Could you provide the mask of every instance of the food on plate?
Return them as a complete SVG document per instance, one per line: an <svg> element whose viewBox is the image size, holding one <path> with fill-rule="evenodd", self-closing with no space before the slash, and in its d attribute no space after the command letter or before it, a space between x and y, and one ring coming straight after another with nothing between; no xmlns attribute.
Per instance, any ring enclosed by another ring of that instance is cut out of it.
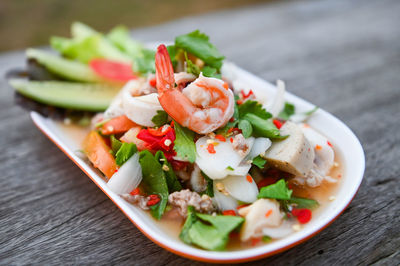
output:
<svg viewBox="0 0 400 266"><path fill-rule="evenodd" d="M109 189L133 205L149 213L162 227L168 224L168 231L179 230L176 234L186 244L213 251L251 247L286 237L310 223L329 200L340 179L339 157L330 140L308 125L306 121L318 108L299 113L293 104L285 101L285 83L279 79L275 95L256 94L249 86L236 78L232 70L233 64L224 62L224 57L210 41L208 36L198 30L178 36L172 45L160 44L154 52L131 39L125 29L118 27L105 36L80 23L75 23L72 28L72 39L52 37L51 44L62 56L36 50L28 50L27 55L60 80L10 80L11 84L21 93L41 103L78 110L101 111L91 118L90 132L82 144L82 148L89 161L102 173Z"/></svg>

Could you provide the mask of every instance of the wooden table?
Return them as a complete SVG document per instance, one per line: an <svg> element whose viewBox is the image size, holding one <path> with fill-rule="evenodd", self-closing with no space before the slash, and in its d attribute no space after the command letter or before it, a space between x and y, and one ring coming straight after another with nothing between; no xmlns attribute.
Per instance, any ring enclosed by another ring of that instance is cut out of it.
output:
<svg viewBox="0 0 400 266"><path fill-rule="evenodd" d="M134 36L145 41L172 40L174 36L198 28L206 32L228 58L244 68L270 81L280 78L286 81L289 91L318 105L337 116L353 129L362 142L366 155L366 169L364 181L357 195L347 210L328 228L307 242L281 254L253 263L260 265L270 263L275 265L368 264L398 264L400 260L400 188L398 176L400 172L400 122L400 2L395 0L374 1L304 1L259 5L184 19L158 26L134 31ZM171 264L197 264L161 249L146 238L117 208L60 150L35 128L27 113L13 103L13 93L1 77L0 82L0 148L0 264L68 264L93 263L106 264L125 263L142 265ZM22 51L3 53L0 57L0 77L9 69L24 65L24 55Z"/></svg>

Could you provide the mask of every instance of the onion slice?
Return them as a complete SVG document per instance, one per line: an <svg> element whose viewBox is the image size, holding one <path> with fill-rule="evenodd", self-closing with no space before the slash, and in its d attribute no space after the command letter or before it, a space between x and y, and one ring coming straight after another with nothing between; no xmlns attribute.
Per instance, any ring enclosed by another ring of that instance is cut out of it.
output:
<svg viewBox="0 0 400 266"><path fill-rule="evenodd" d="M250 175L246 175L242 176L229 176L220 181L223 183L226 190L231 196L240 201L247 203L251 203L257 200L258 188L255 182Z"/></svg>
<svg viewBox="0 0 400 266"><path fill-rule="evenodd" d="M136 153L123 164L116 173L115 172L107 183L107 185L111 190L119 195L129 193L139 185L142 179L142 172L141 167L139 161L139 155L140 154Z"/></svg>
<svg viewBox="0 0 400 266"><path fill-rule="evenodd" d="M213 200L215 204L216 206L217 204L218 209L222 211L227 210L236 210L238 204L237 200L230 196L231 195L226 195L219 191L216 186L216 182L214 180L213 185L214 195Z"/></svg>

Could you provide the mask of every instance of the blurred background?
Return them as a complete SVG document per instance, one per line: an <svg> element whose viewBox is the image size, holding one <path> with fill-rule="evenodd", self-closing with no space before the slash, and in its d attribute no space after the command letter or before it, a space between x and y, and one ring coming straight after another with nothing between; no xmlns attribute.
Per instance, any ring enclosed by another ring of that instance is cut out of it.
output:
<svg viewBox="0 0 400 266"><path fill-rule="evenodd" d="M103 0L73 0L69 1L61 0L0 0L0 51L19 49L31 46L47 45L51 35L65 36L69 36L70 24L74 21L80 21L87 24L100 31L106 31L119 24L123 24L130 28L134 28L148 26L157 24L182 17L218 10L243 6L263 2L271 2L274 0L204 0L200 1L196 0L172 0L168 1L156 0L121 0L117 1Z"/></svg>

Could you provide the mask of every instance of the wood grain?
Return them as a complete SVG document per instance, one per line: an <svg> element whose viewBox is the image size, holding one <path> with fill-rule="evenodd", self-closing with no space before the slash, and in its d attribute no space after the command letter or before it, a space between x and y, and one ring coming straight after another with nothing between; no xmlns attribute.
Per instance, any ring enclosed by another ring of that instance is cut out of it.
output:
<svg viewBox="0 0 400 266"><path fill-rule="evenodd" d="M309 241L281 254L251 263L255 265L331 265L378 264L392 265L400 263L400 204L400 188L398 184L400 169L400 126L399 122L400 104L400 2L395 0L375 1L315 1L285 2L224 11L201 16L181 19L170 23L134 31L134 37L145 41L172 40L175 35L199 28L210 34L212 39L227 57L242 67L270 81L280 78L287 81L289 91L318 105L337 116L353 129L362 142L366 155L366 172L361 188L350 206L331 226ZM160 248L142 235L99 189L60 151L34 127L27 113L13 103L13 93L1 77L0 82L0 167L0 264L83 264L192 265L202 264L179 257ZM0 54L0 77L9 69L24 65L23 51Z"/></svg>

